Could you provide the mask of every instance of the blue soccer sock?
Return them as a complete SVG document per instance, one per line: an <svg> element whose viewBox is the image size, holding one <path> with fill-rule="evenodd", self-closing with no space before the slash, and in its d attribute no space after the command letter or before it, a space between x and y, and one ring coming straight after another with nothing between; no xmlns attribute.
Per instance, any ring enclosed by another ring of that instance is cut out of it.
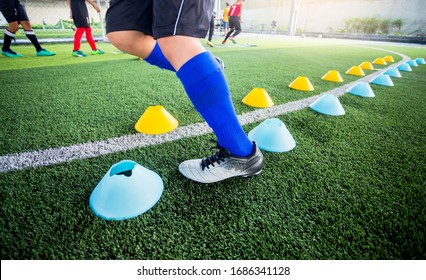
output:
<svg viewBox="0 0 426 280"><path fill-rule="evenodd" d="M234 107L231 100L230 93L224 74L214 56L208 52L204 52L191 59L182 66L177 73L178 78L180 79L186 91L188 96L196 109L203 117L208 124L213 130L221 146L228 149L233 155L240 156L247 156L253 152L253 144L248 138L241 126L236 115Z"/></svg>
<svg viewBox="0 0 426 280"><path fill-rule="evenodd" d="M175 72L175 70L168 60L167 60L158 44L157 42L153 50L150 55L146 58L144 60L150 64L158 67L162 69L170 70L171 71Z"/></svg>

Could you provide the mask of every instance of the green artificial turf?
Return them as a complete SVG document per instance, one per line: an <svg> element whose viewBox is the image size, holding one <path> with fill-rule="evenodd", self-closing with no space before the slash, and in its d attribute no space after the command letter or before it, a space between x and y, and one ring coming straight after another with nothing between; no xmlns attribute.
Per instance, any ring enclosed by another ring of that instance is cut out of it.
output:
<svg viewBox="0 0 426 280"><path fill-rule="evenodd" d="M0 154L42 149L105 139L135 133L134 125L140 117L150 105L161 105L176 118L181 126L202 121L201 116L194 110L181 85L174 73L151 67L139 59L126 54L114 54L117 50L108 44L98 46L106 51L106 55L81 58L70 57L71 45L55 45L48 49L58 53L55 57L41 58L31 54L32 46L19 46L14 49L24 54L24 58L16 59L2 58L2 76L8 79L0 94L3 104L0 113L4 118L2 134L3 145ZM255 87L264 88L277 105L315 95L340 85L335 83L321 80L322 76L332 69L338 70L346 82L355 81L358 77L344 74L351 66L389 54L388 52L363 48L333 41L282 41L260 40L255 38L250 40L259 43L257 48L213 48L214 54L222 58L226 65L226 73L236 110L238 114L254 110L240 101ZM299 76L308 76L315 89L312 93L292 90L287 86ZM373 71L365 71L367 75Z"/></svg>
<svg viewBox="0 0 426 280"><path fill-rule="evenodd" d="M209 139L214 136L209 134L98 157L44 167L0 173L1 219L1 259L425 259L426 235L426 138L425 131L426 108L425 87L426 65L420 65L394 81L395 87L372 86L376 98L363 98L347 94L339 98L346 112L345 116L335 117L318 114L308 108L278 116L286 125L297 143L295 150L284 153L264 152L265 167L260 176L234 179L210 185L196 184L179 175L177 167L182 160L209 155ZM47 148L98 140L134 133L133 125L149 104L161 104L184 125L202 121L192 107L174 74L149 67L143 62L126 55L90 56L85 60L68 59L70 45L52 45L57 51L64 50L56 59L46 58L47 65L27 65L22 58L12 67L1 59L2 105L1 154ZM245 40L257 43L257 48L216 48L213 53L225 60L227 76L237 113L255 110L241 103L241 99L254 87L264 87L277 105L317 94L341 85L322 81L321 76L331 69L339 70L346 83L357 78L342 74L352 66L389 54L379 50L367 50L353 46L361 43L329 40L264 40L259 38ZM143 215L122 222L106 221L95 216L89 206L89 197L94 188L111 166L124 159L130 159L158 173L164 181L164 193L156 205ZM403 53L411 57L425 57L425 47L378 44L374 46ZM308 76L315 87L315 92L299 92L288 89L288 84L299 75ZM246 133L254 128L258 122L244 126Z"/></svg>

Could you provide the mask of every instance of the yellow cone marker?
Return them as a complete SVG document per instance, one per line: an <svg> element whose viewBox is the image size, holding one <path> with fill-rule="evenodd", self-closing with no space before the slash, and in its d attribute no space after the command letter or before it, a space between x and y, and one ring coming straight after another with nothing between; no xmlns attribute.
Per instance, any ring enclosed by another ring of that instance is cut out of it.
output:
<svg viewBox="0 0 426 280"><path fill-rule="evenodd" d="M341 76L337 70L330 70L329 72L324 75L321 79L323 80L335 82L343 82L343 80Z"/></svg>
<svg viewBox="0 0 426 280"><path fill-rule="evenodd" d="M360 76L365 76L365 74L363 70L362 70L360 66L354 66L352 67L344 73L351 75Z"/></svg>
<svg viewBox="0 0 426 280"><path fill-rule="evenodd" d="M178 122L170 113L165 110L163 106L158 105L156 106L149 106L140 118L135 125L136 131L147 134L159 134L166 133L173 130L178 126Z"/></svg>
<svg viewBox="0 0 426 280"><path fill-rule="evenodd" d="M266 89L260 88L255 88L247 94L243 99L242 102L247 105L250 106L255 107L259 107L264 108L273 106L274 104L272 100L265 90Z"/></svg>
<svg viewBox="0 0 426 280"><path fill-rule="evenodd" d="M365 61L366 62L362 62L359 66L362 68L360 69L367 70L374 70L374 68L371 62Z"/></svg>
<svg viewBox="0 0 426 280"><path fill-rule="evenodd" d="M388 55L384 57L384 60L387 62L395 62L392 56Z"/></svg>
<svg viewBox="0 0 426 280"><path fill-rule="evenodd" d="M314 89L314 88L308 78L304 76L298 76L289 86L289 87L296 90L305 91L313 91Z"/></svg>
<svg viewBox="0 0 426 280"><path fill-rule="evenodd" d="M380 58L375 59L373 62L373 64L382 65L387 65L387 63L384 58L378 57Z"/></svg>

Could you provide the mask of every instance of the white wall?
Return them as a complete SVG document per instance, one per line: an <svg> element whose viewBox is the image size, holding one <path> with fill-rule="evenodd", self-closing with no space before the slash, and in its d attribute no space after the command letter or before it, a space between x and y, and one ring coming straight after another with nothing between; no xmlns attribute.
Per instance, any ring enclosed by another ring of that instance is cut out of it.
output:
<svg viewBox="0 0 426 280"><path fill-rule="evenodd" d="M402 19L406 21L402 29L403 33L410 34L414 32L426 34L426 0L301 0L297 29L309 32L329 32L331 26L334 32L344 27L344 21L349 18L358 17L367 17L372 16L381 18ZM245 5L243 29L265 24L266 28L270 28L271 20L278 20L278 27L288 28L292 0L246 0ZM221 0L221 6L224 7L225 0ZM228 1L232 3L235 1Z"/></svg>
<svg viewBox="0 0 426 280"><path fill-rule="evenodd" d="M372 16L381 18L402 19L406 20L401 31L406 34L426 34L426 0L301 0L297 28L298 31L313 32L329 32L331 27L334 32L344 28L344 22L347 18ZM274 20L278 21L278 27L286 29L289 27L290 14L293 0L245 0L245 7L243 13L243 31L255 26L258 31L263 23L266 30L271 30L270 23ZM66 0L25 0L29 17L33 23L40 23L44 20L47 23L56 24L59 19L69 19L69 8L66 3ZM215 0L219 18L227 1L231 4L236 0ZM90 15L95 21L99 20L99 16L89 4ZM108 0L102 0L102 16L104 19Z"/></svg>

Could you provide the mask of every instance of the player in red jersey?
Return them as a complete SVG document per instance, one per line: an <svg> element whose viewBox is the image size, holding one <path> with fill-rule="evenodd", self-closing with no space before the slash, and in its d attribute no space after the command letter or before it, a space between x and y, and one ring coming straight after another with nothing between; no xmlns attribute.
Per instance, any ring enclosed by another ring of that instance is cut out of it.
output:
<svg viewBox="0 0 426 280"><path fill-rule="evenodd" d="M244 0L237 0L237 2L232 5L231 6L228 13L229 19L229 26L230 30L226 35L225 39L223 40L222 44L225 44L228 38L235 44L236 42L234 39L237 35L241 33L242 12Z"/></svg>

